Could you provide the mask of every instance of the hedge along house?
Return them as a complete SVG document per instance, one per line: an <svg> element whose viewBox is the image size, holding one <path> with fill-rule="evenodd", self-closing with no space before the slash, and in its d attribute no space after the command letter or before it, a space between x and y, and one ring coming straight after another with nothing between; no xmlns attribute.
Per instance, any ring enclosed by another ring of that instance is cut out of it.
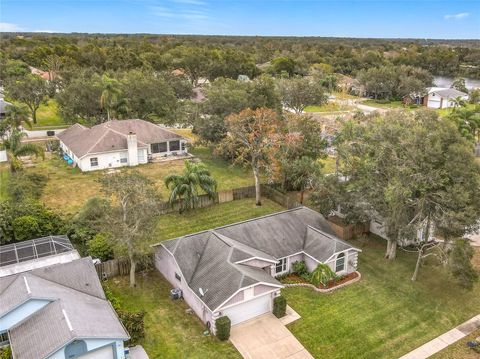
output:
<svg viewBox="0 0 480 359"><path fill-rule="evenodd" d="M228 316L234 325L271 311L273 307L273 298L279 295L283 285L274 278L291 272L293 263L304 260L309 271L313 271L320 263L326 263L340 276L356 271L358 253L362 252L336 237L325 218L317 212L304 207L294 209L166 241L154 245L156 267L174 287L182 289L184 299L205 324L215 332L215 319L222 316Z"/></svg>
<svg viewBox="0 0 480 359"><path fill-rule="evenodd" d="M64 153L71 158L75 165L83 171L88 171L128 166L134 166L147 163L149 159L174 155L187 155L187 140L181 136L175 133L150 122L138 119L130 120L112 120L89 128L77 123L57 135L60 141L60 146Z"/></svg>
<svg viewBox="0 0 480 359"><path fill-rule="evenodd" d="M66 236L53 236L19 243L24 246L16 248L11 245L0 246L0 346L10 345L14 359L125 359L123 341L130 339L109 302L106 298L91 258L80 258Z"/></svg>

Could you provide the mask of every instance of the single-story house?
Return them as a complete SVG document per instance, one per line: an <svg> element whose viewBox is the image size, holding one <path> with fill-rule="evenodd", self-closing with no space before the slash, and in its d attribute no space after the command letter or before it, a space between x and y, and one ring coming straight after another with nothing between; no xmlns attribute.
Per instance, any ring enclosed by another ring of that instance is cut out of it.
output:
<svg viewBox="0 0 480 359"><path fill-rule="evenodd" d="M187 146L187 141L184 137L150 122L138 119L130 120L112 120L89 128L77 123L57 135L60 141L60 146L64 153L83 171L88 171L142 164L147 163L150 158L163 157L173 155L184 155L188 153Z"/></svg>
<svg viewBox="0 0 480 359"><path fill-rule="evenodd" d="M128 340L129 336L106 297L91 258L81 258L71 244L66 236L52 236L0 247L0 343L0 347L9 345L14 359L125 359L124 341Z"/></svg>
<svg viewBox="0 0 480 359"><path fill-rule="evenodd" d="M320 263L326 263L340 276L356 271L358 254L360 250L341 240L335 236L326 219L317 212L305 207L300 207L295 209L285 211L161 242L153 246L155 251L155 266L174 287L182 290L183 298L201 320L215 333L215 319L221 316L229 316L232 326L272 310L274 298L280 294L280 290L284 286L275 278L291 272L293 263L304 260L309 271L313 271Z"/></svg>
<svg viewBox="0 0 480 359"><path fill-rule="evenodd" d="M13 105L9 102L5 101L3 97L0 97L0 119L5 117L7 113L8 109L8 106L12 106Z"/></svg>
<svg viewBox="0 0 480 359"><path fill-rule="evenodd" d="M425 107L439 109L454 107L455 105L455 100L460 97L463 100L467 100L469 95L465 93L452 88L430 87L427 89L427 93L422 99L422 103Z"/></svg>

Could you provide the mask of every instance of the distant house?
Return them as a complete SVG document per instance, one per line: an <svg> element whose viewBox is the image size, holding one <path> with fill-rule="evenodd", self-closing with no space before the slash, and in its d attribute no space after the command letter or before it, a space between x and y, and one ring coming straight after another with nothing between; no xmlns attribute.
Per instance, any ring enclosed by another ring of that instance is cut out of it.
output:
<svg viewBox="0 0 480 359"><path fill-rule="evenodd" d="M112 120L89 128L79 124L75 124L59 134L60 146L66 156L83 171L88 171L136 165L147 163L150 158L175 155L184 155L188 153L186 145L188 140L173 132L147 121L136 119L130 120Z"/></svg>
<svg viewBox="0 0 480 359"><path fill-rule="evenodd" d="M452 88L429 87L431 88L427 88L427 93L422 99L422 103L425 107L439 109L454 107L455 105L455 100L460 97L463 101L468 99L468 94L465 93Z"/></svg>
<svg viewBox="0 0 480 359"><path fill-rule="evenodd" d="M73 358L92 359L125 359L124 341L129 340L129 335L119 320L115 311L106 297L91 258L81 258L66 236L51 236L0 247L0 346L9 345L14 359L69 359Z"/></svg>
<svg viewBox="0 0 480 359"><path fill-rule="evenodd" d="M7 113L8 109L8 106L12 106L12 104L6 101L5 101L3 97L1 97L0 100L0 119L5 117Z"/></svg>
<svg viewBox="0 0 480 359"><path fill-rule="evenodd" d="M247 75L239 74L241 75L238 75L237 81L244 82L249 82L250 80L249 76Z"/></svg>
<svg viewBox="0 0 480 359"><path fill-rule="evenodd" d="M232 326L273 310L273 299L280 294L280 289L284 287L275 277L290 273L295 262L304 261L309 271L313 271L321 263L328 265L337 275L346 275L356 271L358 253L362 251L336 237L327 220L317 212L305 207L293 209L165 241L154 245L156 267L173 286L182 290L183 298L202 321L215 333L215 320L221 316L229 316Z"/></svg>

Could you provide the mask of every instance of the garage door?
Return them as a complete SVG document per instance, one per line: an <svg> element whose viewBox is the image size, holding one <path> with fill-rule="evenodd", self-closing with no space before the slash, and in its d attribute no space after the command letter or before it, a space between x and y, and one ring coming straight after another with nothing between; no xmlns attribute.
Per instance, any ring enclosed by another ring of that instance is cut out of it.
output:
<svg viewBox="0 0 480 359"><path fill-rule="evenodd" d="M87 354L81 356L77 359L112 359L114 358L113 351L113 347L114 346L111 345L104 347L87 353Z"/></svg>
<svg viewBox="0 0 480 359"><path fill-rule="evenodd" d="M229 316L232 325L234 325L255 317L260 315L271 311L271 298L270 294L268 294L237 305L231 307L222 311L223 315Z"/></svg>

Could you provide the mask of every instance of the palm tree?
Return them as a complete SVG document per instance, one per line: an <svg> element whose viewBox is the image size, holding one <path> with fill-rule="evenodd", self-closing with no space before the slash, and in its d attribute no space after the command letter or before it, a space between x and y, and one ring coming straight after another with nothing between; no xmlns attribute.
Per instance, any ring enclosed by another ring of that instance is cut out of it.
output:
<svg viewBox="0 0 480 359"><path fill-rule="evenodd" d="M111 78L104 74L101 80L103 89L101 94L100 101L101 108L106 110L107 114L107 121L108 121L119 112L123 111L126 106L126 102L122 95L120 84L117 79Z"/></svg>
<svg viewBox="0 0 480 359"><path fill-rule="evenodd" d="M193 209L198 202L199 190L200 189L207 194L210 199L215 199L216 197L217 183L208 170L203 164L196 164L189 161L185 161L185 169L181 175L173 174L166 177L165 182L166 187L172 191L168 202L173 206L178 201L180 201L180 213L186 210Z"/></svg>
<svg viewBox="0 0 480 359"><path fill-rule="evenodd" d="M21 156L34 155L38 158L39 157L44 158L44 152L42 148L36 145L32 144L25 144L21 142L21 139L27 135L14 127L10 133L8 138L3 142L3 146L7 153L7 157L10 163L10 168L11 172L16 172L22 169L22 163L20 159Z"/></svg>
<svg viewBox="0 0 480 359"><path fill-rule="evenodd" d="M19 130L22 125L28 129L32 129L32 123L30 118L28 109L22 105L8 105L6 108L6 115L4 120L12 129L14 128Z"/></svg>

